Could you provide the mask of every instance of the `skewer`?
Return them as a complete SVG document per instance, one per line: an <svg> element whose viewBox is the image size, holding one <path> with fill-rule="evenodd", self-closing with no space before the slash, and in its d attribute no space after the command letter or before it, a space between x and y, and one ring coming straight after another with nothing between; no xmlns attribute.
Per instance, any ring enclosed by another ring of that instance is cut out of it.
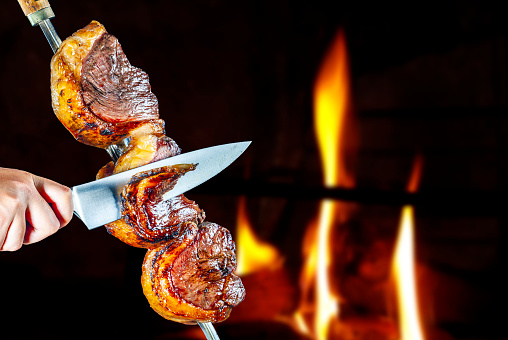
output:
<svg viewBox="0 0 508 340"><path fill-rule="evenodd" d="M198 324L201 328L207 339L208 340L220 340L218 335L211 322L199 323L198 321Z"/></svg>
<svg viewBox="0 0 508 340"><path fill-rule="evenodd" d="M51 8L48 0L17 0L32 26L39 26L42 30L54 53L57 51L62 42L50 20L55 17L53 10ZM124 138L121 142L114 145L110 145L106 150L114 162L125 152L130 142L130 138ZM208 340L220 340L211 322L199 323L198 324Z"/></svg>

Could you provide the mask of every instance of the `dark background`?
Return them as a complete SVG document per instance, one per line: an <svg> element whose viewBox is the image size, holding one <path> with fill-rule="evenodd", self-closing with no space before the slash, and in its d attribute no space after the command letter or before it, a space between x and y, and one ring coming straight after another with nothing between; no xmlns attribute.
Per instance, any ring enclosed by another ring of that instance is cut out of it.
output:
<svg viewBox="0 0 508 340"><path fill-rule="evenodd" d="M335 196L359 201L364 207L364 219L382 224L397 221L399 207L415 154L420 153L424 159L423 175L417 200L419 258L449 284L439 294L441 301L451 298L438 309L436 324L457 339L508 339L505 323L507 298L505 272L507 236L506 203L507 179L507 45L505 12L496 3L476 0L415 2L343 1L94 1L78 2L51 0L56 17L52 21L62 40L95 19L118 38L131 63L149 73L152 89L159 99L160 117L166 121L166 133L186 151L233 141L252 140L251 148L226 171L188 195L207 211L208 218L234 231L238 194L247 194L254 227L262 238L279 246L297 286L301 239L308 220L315 215L317 198L331 194L320 189L321 173L312 127L312 90L314 78L325 52L340 26L345 30L349 52L354 111L358 120L360 139L355 170L358 191L352 194L334 192ZM13 253L0 253L0 277L1 339L65 339L121 337L151 339L177 338L187 327L163 320L149 308L138 284L144 251L130 248L100 229L89 232L76 217L66 228L46 240ZM15 1L4 1L0 13L0 166L26 170L70 186L93 180L98 169L109 161L107 152L77 143L53 115L50 102L49 73L51 50L39 28L32 28ZM258 327L247 335L227 322L218 329L223 338L277 338L291 331L278 327Z"/></svg>

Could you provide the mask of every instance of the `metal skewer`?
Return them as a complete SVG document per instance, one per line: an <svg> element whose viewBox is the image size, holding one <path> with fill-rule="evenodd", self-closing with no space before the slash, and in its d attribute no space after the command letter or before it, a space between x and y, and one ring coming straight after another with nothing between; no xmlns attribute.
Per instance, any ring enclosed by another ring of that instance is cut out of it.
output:
<svg viewBox="0 0 508 340"><path fill-rule="evenodd" d="M57 51L62 42L50 20L50 19L55 17L53 10L51 8L48 0L17 0L32 26L39 26L42 30L54 53ZM130 140L130 138L126 138L114 145L110 145L106 150L114 162L127 150ZM220 340L220 339L211 322L199 323L198 324L208 340Z"/></svg>
<svg viewBox="0 0 508 340"><path fill-rule="evenodd" d="M53 53L56 53L57 49L58 49L62 42L60 38L56 32L50 20L46 19L39 22L39 26L42 30L48 41L53 51Z"/></svg>
<svg viewBox="0 0 508 340"><path fill-rule="evenodd" d="M211 322L199 323L198 321L198 324L201 328L203 332L208 340L220 340L218 335L216 331Z"/></svg>

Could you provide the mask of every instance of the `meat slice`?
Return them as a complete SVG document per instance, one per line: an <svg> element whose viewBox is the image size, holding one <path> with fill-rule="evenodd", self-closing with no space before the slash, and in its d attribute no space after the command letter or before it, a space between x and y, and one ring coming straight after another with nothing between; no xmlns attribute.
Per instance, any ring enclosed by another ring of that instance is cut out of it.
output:
<svg viewBox="0 0 508 340"><path fill-rule="evenodd" d="M164 121L159 119L157 99L151 91L147 74L137 68L131 66L116 38L106 32L104 26L93 20L89 25L78 31L64 41L51 60L51 92L53 109L57 117L78 141L88 145L105 148L129 136L132 131L141 127L156 136L162 136L164 132Z"/></svg>
<svg viewBox="0 0 508 340"><path fill-rule="evenodd" d="M153 248L173 238L176 231L182 223L188 222L201 223L205 217L205 213L195 202L188 199L183 195L179 195L166 200L162 200L163 194L172 189L179 178L187 172L194 169L193 165L184 164L160 168L136 174L128 183L121 194L122 200L122 219L106 225L108 232L131 246L143 248Z"/></svg>
<svg viewBox="0 0 508 340"><path fill-rule="evenodd" d="M105 32L97 40L83 63L82 70L81 86L83 90L83 98L85 103L95 115L107 122L115 123L130 122L154 119L158 119L158 102L156 97L151 91L148 75L141 69L131 66L116 37Z"/></svg>
<svg viewBox="0 0 508 340"><path fill-rule="evenodd" d="M153 309L162 316L167 319L187 324L194 324L198 322L222 322L229 316L232 308L240 303L245 298L245 290L239 277L233 274L236 268L235 245L228 230L214 223L204 223L199 226L191 222L180 225L178 234L172 241L148 251L143 264L142 283L144 293Z"/></svg>
<svg viewBox="0 0 508 340"><path fill-rule="evenodd" d="M239 277L233 274L237 265L235 252L236 248L229 231L215 223L205 222L199 225L199 230L194 243L190 246L175 260L171 269L174 285L178 290L181 297L195 305L207 310L220 310L235 306L244 299L245 291Z"/></svg>

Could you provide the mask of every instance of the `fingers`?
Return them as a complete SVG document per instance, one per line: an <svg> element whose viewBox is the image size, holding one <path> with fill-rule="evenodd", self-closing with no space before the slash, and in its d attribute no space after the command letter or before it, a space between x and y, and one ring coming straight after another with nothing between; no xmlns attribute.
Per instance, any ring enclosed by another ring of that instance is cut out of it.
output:
<svg viewBox="0 0 508 340"><path fill-rule="evenodd" d="M24 216L29 225L27 228L24 240L25 245L37 242L53 234L60 229L62 225L60 221L52 208L46 200L45 201L41 195L35 194L29 197L26 211Z"/></svg>
<svg viewBox="0 0 508 340"><path fill-rule="evenodd" d="M60 228L68 224L72 217L73 211L72 194L69 188L53 181L18 170L0 168L0 250L18 250L23 243L28 244L37 242L53 234Z"/></svg>
<svg viewBox="0 0 508 340"><path fill-rule="evenodd" d="M73 215L73 206L71 189L63 185L48 179L37 176L33 176L34 185L42 197L50 204L52 209L60 224L60 228L68 224Z"/></svg>
<svg viewBox="0 0 508 340"><path fill-rule="evenodd" d="M0 250L5 251L13 251L17 250L22 246L25 230L25 220L26 200L24 197L20 197L16 195L4 185L5 186L0 186L1 199L0 203Z"/></svg>
<svg viewBox="0 0 508 340"><path fill-rule="evenodd" d="M26 213L26 220L29 222L24 239L24 244L29 244L37 242L51 235L69 223L73 215L72 193L70 188L48 179L37 176L33 176L33 183L37 191L38 195L30 195Z"/></svg>
<svg viewBox="0 0 508 340"><path fill-rule="evenodd" d="M15 214L8 228L1 228L7 230L5 237L2 241L2 245L0 248L1 251L15 251L21 248L23 244L24 240L25 231L26 225L25 218L19 214Z"/></svg>
<svg viewBox="0 0 508 340"><path fill-rule="evenodd" d="M10 227L12 223L12 221L15 215L14 211L12 210L9 203L7 199L4 199L4 201L0 206L0 250L3 250L3 246L5 242Z"/></svg>

